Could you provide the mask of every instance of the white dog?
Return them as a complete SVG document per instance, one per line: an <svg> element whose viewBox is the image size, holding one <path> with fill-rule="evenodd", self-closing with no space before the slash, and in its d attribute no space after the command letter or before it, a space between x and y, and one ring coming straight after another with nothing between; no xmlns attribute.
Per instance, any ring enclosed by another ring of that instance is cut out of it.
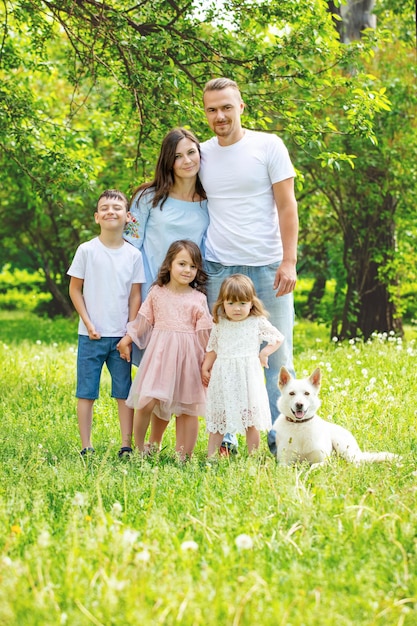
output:
<svg viewBox="0 0 417 626"><path fill-rule="evenodd" d="M320 401L318 397L321 381L321 373L318 367L309 378L299 379L294 379L286 369L281 367L278 385L281 393L278 403L280 414L273 426L276 433L277 459L284 464L306 461L312 465L321 464L334 452L350 462L356 463L365 462L377 462L391 460L398 460L400 456L387 452L372 453L361 451L355 438L349 431L340 426L321 419L316 413L320 405Z"/></svg>

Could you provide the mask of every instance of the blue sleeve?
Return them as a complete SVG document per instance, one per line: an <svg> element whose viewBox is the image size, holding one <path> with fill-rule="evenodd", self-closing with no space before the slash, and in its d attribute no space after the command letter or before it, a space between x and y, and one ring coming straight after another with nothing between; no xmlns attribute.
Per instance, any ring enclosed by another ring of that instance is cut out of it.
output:
<svg viewBox="0 0 417 626"><path fill-rule="evenodd" d="M123 238L140 250L142 248L146 224L150 213L153 194L146 191L140 191L134 198L130 209L131 221L127 223L123 234Z"/></svg>

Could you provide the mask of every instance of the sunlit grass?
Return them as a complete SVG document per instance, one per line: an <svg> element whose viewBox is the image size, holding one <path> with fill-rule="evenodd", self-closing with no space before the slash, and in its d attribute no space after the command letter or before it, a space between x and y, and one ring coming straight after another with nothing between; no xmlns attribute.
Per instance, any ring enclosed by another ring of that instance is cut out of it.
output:
<svg viewBox="0 0 417 626"><path fill-rule="evenodd" d="M94 420L95 457L84 460L79 455L79 440L75 409L76 322L40 320L31 316L2 316L0 355L2 372L0 473L0 623L5 626L110 625L140 624L329 626L340 625L414 625L417 620L416 531L417 385L416 372L417 346L412 333L403 343L392 337L375 337L368 344L357 341L340 345L329 340L327 329L300 321L295 332L296 369L299 377L320 366L323 372L321 415L351 429L364 449L390 450L403 455L403 463L354 467L338 459L312 472L306 467L287 468L277 466L263 439L261 451L249 459L242 446L238 457L208 464L205 457L207 441L203 421L195 457L184 467L175 459L173 424L169 427L161 455L148 460L118 460L119 436L116 406L109 396L109 378L105 374Z"/></svg>

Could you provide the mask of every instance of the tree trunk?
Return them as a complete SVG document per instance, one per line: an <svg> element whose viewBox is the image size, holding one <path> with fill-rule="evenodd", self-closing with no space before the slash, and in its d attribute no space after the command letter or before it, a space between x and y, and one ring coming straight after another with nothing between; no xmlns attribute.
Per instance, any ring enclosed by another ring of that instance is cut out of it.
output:
<svg viewBox="0 0 417 626"><path fill-rule="evenodd" d="M335 26L339 33L342 43L348 43L351 41L360 40L362 31L367 28L376 28L376 18L372 13L375 4L375 0L347 0L347 3L336 7L333 1L328 2L329 11L333 14L339 15L343 21L335 20Z"/></svg>
<svg viewBox="0 0 417 626"><path fill-rule="evenodd" d="M327 278L326 274L322 273L317 273L314 280L313 286L309 294L307 304L306 318L310 320L315 320L319 317L317 311L319 305L325 293L326 283Z"/></svg>
<svg viewBox="0 0 417 626"><path fill-rule="evenodd" d="M337 331L337 319L333 320L332 333L341 340L361 336L366 340L375 332L388 334L393 332L397 335L403 335L402 320L396 314L396 308L389 291L398 284L396 277L381 274L381 270L388 268L396 248L394 216L397 201L388 194L381 202L379 210L367 213L364 200L351 196L351 204L355 203L363 208L362 216L357 212L345 230L344 241L344 262L347 278L347 288L341 322L341 330ZM373 215L378 215L378 219L368 219Z"/></svg>

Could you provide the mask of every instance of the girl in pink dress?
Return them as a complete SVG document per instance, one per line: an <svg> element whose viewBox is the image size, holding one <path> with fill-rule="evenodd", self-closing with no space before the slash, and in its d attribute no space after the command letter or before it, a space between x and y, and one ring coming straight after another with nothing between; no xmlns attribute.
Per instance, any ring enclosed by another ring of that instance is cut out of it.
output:
<svg viewBox="0 0 417 626"><path fill-rule="evenodd" d="M159 271L158 277L141 307L135 321L127 324L127 334L118 345L121 357L129 360L132 340L140 348L146 348L126 402L128 406L135 409L133 429L136 447L141 452L146 451L145 438L153 411L162 420L169 421L172 414L176 414L176 449L182 461L191 456L197 440L199 423L198 416L205 413L205 393L200 374L212 323L205 294L206 275L202 268L203 262L199 247L191 240L179 240L171 244Z"/></svg>

